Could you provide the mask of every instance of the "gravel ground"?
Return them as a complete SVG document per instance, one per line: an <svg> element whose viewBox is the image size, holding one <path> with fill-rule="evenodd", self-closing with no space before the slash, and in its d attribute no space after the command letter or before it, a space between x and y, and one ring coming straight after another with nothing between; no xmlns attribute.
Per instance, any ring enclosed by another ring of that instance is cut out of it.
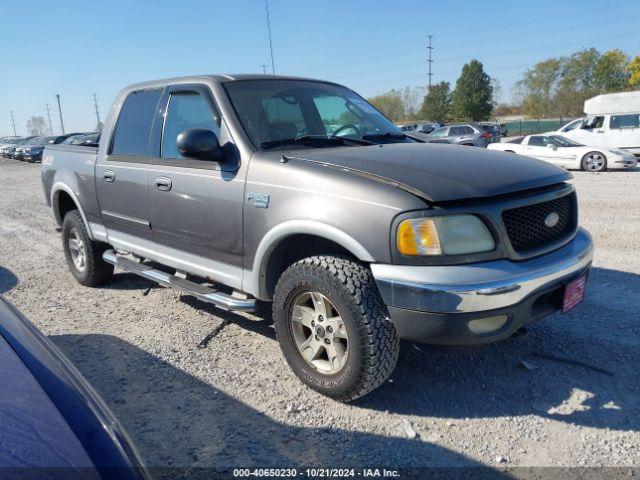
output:
<svg viewBox="0 0 640 480"><path fill-rule="evenodd" d="M42 203L39 166L0 158L0 291L60 347L96 388L132 436L148 466L213 466L217 468L312 465L321 466L507 466L638 466L640 462L640 250L637 243L640 235L640 170L598 174L574 173L581 206L581 224L593 233L597 251L585 303L569 316L554 315L530 327L528 335L508 340L472 354L444 355L410 343L404 344L393 379L372 394L351 405L338 404L307 389L292 375L281 355L272 328L256 317L223 312L166 288L155 287L145 296L148 282L120 272L104 289L82 288L67 271L58 234ZM404 426L408 420L418 436L409 440Z"/></svg>

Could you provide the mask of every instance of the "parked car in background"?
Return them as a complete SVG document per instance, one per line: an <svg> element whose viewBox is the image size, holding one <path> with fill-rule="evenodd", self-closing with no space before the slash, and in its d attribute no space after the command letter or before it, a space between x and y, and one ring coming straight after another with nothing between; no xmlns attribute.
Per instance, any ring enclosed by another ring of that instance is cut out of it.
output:
<svg viewBox="0 0 640 480"><path fill-rule="evenodd" d="M398 127L401 131L406 132L414 131L416 129L417 125L418 124L400 124L402 125L398 125Z"/></svg>
<svg viewBox="0 0 640 480"><path fill-rule="evenodd" d="M445 125L444 124L436 122L428 122L426 123L419 123L414 130L416 132L421 133L428 134L439 128L443 127Z"/></svg>
<svg viewBox="0 0 640 480"><path fill-rule="evenodd" d="M411 131L411 135L430 143L444 143L457 144L467 146L485 147L491 143L500 141L500 135L494 128L481 125L477 123L469 123L465 124L458 124L445 126L438 129L427 135Z"/></svg>
<svg viewBox="0 0 640 480"><path fill-rule="evenodd" d="M8 158L17 159L17 149L21 148L24 144L35 137L32 136L28 137L24 137L20 139L16 142L8 146L5 150L4 156Z"/></svg>
<svg viewBox="0 0 640 480"><path fill-rule="evenodd" d="M637 164L636 158L630 153L622 149L586 146L568 138L558 135L531 135L514 139L504 143L494 143L487 147L491 149L531 156L567 169L580 169L593 172L601 172L609 168L634 168Z"/></svg>
<svg viewBox="0 0 640 480"><path fill-rule="evenodd" d="M73 145L77 145L90 146L97 147L99 143L100 135L99 133L92 133L75 137L69 144Z"/></svg>
<svg viewBox="0 0 640 480"><path fill-rule="evenodd" d="M61 137L51 136L46 137L35 137L28 141L21 147L19 159L32 163L33 163L42 159L42 153L46 145L60 143L59 138Z"/></svg>
<svg viewBox="0 0 640 480"><path fill-rule="evenodd" d="M72 478L111 480L145 480L149 477L136 450L128 436L104 402L69 360L13 306L0 295L0 360L3 389L0 413L0 471L4 471L3 478L43 478L57 480Z"/></svg>
<svg viewBox="0 0 640 480"><path fill-rule="evenodd" d="M17 144L25 138L23 137L12 137L6 138L0 144L0 156L7 157L9 156L9 151Z"/></svg>
<svg viewBox="0 0 640 480"><path fill-rule="evenodd" d="M277 338L286 361L300 380L321 393L343 401L355 400L383 384L395 369L401 339L455 347L487 344L509 337L522 326L560 310L567 312L582 300L594 249L589 234L578 227L578 203L568 172L535 159L493 151L420 143L403 133L363 98L345 87L330 82L269 75L210 75L132 84L118 94L106 120L98 148L71 144L46 147L41 176L45 201L61 229L62 245L71 274L83 285L96 286L109 280L117 267L228 310L272 312ZM462 125L484 142L483 128Z"/></svg>
<svg viewBox="0 0 640 480"><path fill-rule="evenodd" d="M508 129L506 123L490 122L480 122L480 125L485 126L491 127L499 133L503 137L508 135Z"/></svg>
<svg viewBox="0 0 640 480"><path fill-rule="evenodd" d="M628 92L600 95L585 101L584 108L586 115L578 127L564 133L564 135L582 144L606 148L617 148L626 150L640 158L640 91Z"/></svg>
<svg viewBox="0 0 640 480"><path fill-rule="evenodd" d="M575 119L565 124L556 130L554 131L544 132L541 134L548 135L562 135L568 138L565 134L580 127L582 124L584 119L583 117Z"/></svg>
<svg viewBox="0 0 640 480"><path fill-rule="evenodd" d="M75 141L80 138L93 133L95 132L75 132L77 133L69 134L66 139L59 143L66 144L74 144Z"/></svg>

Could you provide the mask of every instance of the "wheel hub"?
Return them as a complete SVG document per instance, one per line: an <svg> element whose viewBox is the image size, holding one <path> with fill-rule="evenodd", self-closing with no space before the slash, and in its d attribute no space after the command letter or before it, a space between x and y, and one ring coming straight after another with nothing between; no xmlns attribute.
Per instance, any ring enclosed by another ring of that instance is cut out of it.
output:
<svg viewBox="0 0 640 480"><path fill-rule="evenodd" d="M326 374L334 374L341 370L346 363L348 352L348 337L345 325L340 314L331 301L324 295L318 292L305 292L298 295L294 301L290 315L290 326L293 339L300 356L310 365L320 372Z"/></svg>

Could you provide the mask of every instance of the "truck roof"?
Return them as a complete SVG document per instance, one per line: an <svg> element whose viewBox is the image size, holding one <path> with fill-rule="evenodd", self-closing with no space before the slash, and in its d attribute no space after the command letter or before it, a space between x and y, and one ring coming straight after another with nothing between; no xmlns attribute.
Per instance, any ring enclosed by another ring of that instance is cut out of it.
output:
<svg viewBox="0 0 640 480"><path fill-rule="evenodd" d="M264 74L207 74L203 75L199 75L176 77L142 82L127 86L127 90L139 89L163 86L178 83L200 82L204 80L212 81L220 83L229 83L237 81L252 80L290 80L313 81L319 81L327 83L335 83L322 80L302 77Z"/></svg>
<svg viewBox="0 0 640 480"><path fill-rule="evenodd" d="M589 115L617 114L632 113L640 113L640 91L625 92L599 95L585 101L584 106L584 112Z"/></svg>

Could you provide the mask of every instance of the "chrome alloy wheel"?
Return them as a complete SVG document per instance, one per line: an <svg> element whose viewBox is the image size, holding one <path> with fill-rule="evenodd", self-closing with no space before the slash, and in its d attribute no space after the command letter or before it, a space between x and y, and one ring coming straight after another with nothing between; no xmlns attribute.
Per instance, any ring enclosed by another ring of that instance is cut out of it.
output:
<svg viewBox="0 0 640 480"><path fill-rule="evenodd" d="M585 158L585 166L586 170L590 171L595 172L602 170L605 162L605 158L601 153L593 152L588 154Z"/></svg>
<svg viewBox="0 0 640 480"><path fill-rule="evenodd" d="M78 271L83 272L86 268L86 250L85 245L78 233L77 229L74 227L69 230L67 242L70 254L75 267Z"/></svg>
<svg viewBox="0 0 640 480"><path fill-rule="evenodd" d="M322 374L334 374L340 371L346 363L348 352L348 337L346 327L339 312L327 297L318 292L304 292L297 296L290 312L290 326L295 344L302 358Z"/></svg>

